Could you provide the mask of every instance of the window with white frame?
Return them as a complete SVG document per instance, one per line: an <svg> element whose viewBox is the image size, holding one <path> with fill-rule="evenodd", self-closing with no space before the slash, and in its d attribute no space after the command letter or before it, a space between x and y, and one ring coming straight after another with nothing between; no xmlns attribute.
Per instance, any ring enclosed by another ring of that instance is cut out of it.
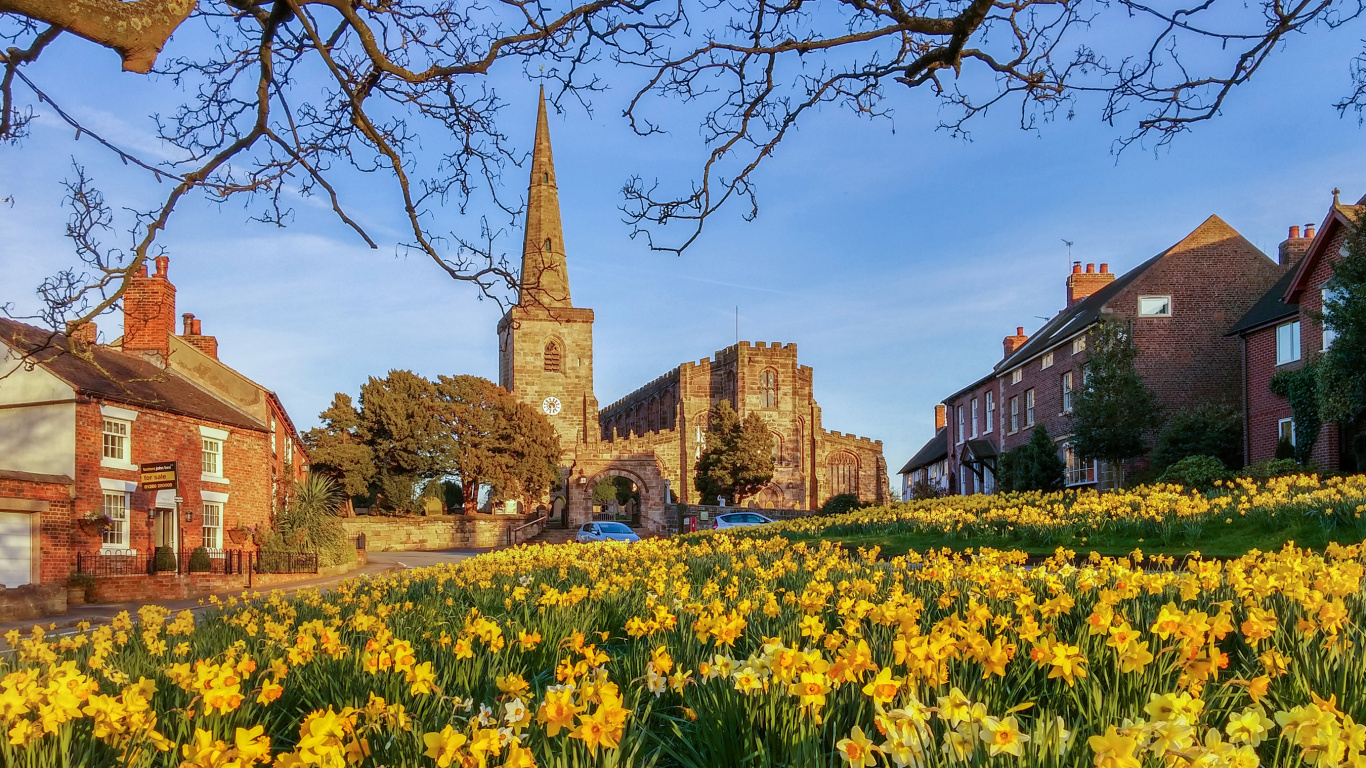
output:
<svg viewBox="0 0 1366 768"><path fill-rule="evenodd" d="M1300 341L1300 321L1292 321L1276 326L1276 364L1281 365L1296 361L1301 358Z"/></svg>
<svg viewBox="0 0 1366 768"><path fill-rule="evenodd" d="M292 467L293 459L293 440L287 437L285 440L285 463L287 467Z"/></svg>
<svg viewBox="0 0 1366 768"><path fill-rule="evenodd" d="M976 438L978 435L978 399L974 397L971 401L971 431L972 437Z"/></svg>
<svg viewBox="0 0 1366 768"><path fill-rule="evenodd" d="M276 422L273 417L273 416L269 417L270 437L270 442L272 454L277 454L277 435Z"/></svg>
<svg viewBox="0 0 1366 768"><path fill-rule="evenodd" d="M1062 413L1070 413L1073 408L1073 372L1069 371L1061 375Z"/></svg>
<svg viewBox="0 0 1366 768"><path fill-rule="evenodd" d="M1022 379L1022 368L1018 368L1011 372L1011 384L1018 384Z"/></svg>
<svg viewBox="0 0 1366 768"><path fill-rule="evenodd" d="M993 432L994 426L994 400L992 391L985 392L985 433L989 434Z"/></svg>
<svg viewBox="0 0 1366 768"><path fill-rule="evenodd" d="M205 501L203 505L202 524L202 546L212 550L221 550L223 539L223 504Z"/></svg>
<svg viewBox="0 0 1366 768"><path fill-rule="evenodd" d="M103 531L101 541L101 550L121 550L130 548L129 494L125 492L104 490L102 497L102 513L110 518L112 522L107 529Z"/></svg>
<svg viewBox="0 0 1366 768"><path fill-rule="evenodd" d="M1041 370L1051 367L1054 361L1054 357L1052 351L1042 356L1040 366Z"/></svg>
<svg viewBox="0 0 1366 768"><path fill-rule="evenodd" d="M1017 432L1019 428L1019 396L1013 396L1009 398L1010 410L1010 432L1013 433Z"/></svg>
<svg viewBox="0 0 1366 768"><path fill-rule="evenodd" d="M1096 482L1096 463L1092 461L1082 461L1070 443L1064 446L1064 455L1066 467L1065 474L1065 481L1067 485L1081 485Z"/></svg>
<svg viewBox="0 0 1366 768"><path fill-rule="evenodd" d="M1035 390L1031 388L1025 391L1026 426L1032 426L1035 422Z"/></svg>
<svg viewBox="0 0 1366 768"><path fill-rule="evenodd" d="M123 420L103 418L103 458L115 463L125 464L130 463L129 439L130 435L130 423Z"/></svg>
<svg viewBox="0 0 1366 768"><path fill-rule="evenodd" d="M1294 425L1292 418L1283 418L1278 421L1278 441L1286 441L1292 446L1296 445Z"/></svg>
<svg viewBox="0 0 1366 768"><path fill-rule="evenodd" d="M1336 337L1336 331L1325 322L1322 326L1322 349L1327 350L1331 345ZM1326 308L1327 303L1331 300L1340 298L1340 293L1332 288L1326 287L1321 290L1321 308Z"/></svg>
<svg viewBox="0 0 1366 768"><path fill-rule="evenodd" d="M965 433L964 426L965 415L964 413L965 409L960 405L957 409L957 440L959 443L963 442Z"/></svg>
<svg viewBox="0 0 1366 768"><path fill-rule="evenodd" d="M1072 354L1077 354L1086 350L1086 336L1080 336L1072 341Z"/></svg>
<svg viewBox="0 0 1366 768"><path fill-rule="evenodd" d="M1172 317L1171 296L1139 296L1138 301L1138 316L1143 317Z"/></svg>
<svg viewBox="0 0 1366 768"><path fill-rule="evenodd" d="M222 442L212 438L202 437L201 468L203 474L217 476L222 476Z"/></svg>

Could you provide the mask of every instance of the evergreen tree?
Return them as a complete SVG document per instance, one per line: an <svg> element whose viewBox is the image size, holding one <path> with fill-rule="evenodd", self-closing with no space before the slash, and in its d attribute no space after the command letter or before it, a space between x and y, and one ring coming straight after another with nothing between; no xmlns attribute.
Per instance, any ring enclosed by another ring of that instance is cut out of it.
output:
<svg viewBox="0 0 1366 768"><path fill-rule="evenodd" d="M708 435L708 445L697 461L694 484L701 495L704 504L716 504L719 497L726 497L731 504L737 504L741 498L754 494L770 482L773 475L773 440L767 424L757 413L751 413L742 422L728 401L722 401L716 409Z"/></svg>
<svg viewBox="0 0 1366 768"><path fill-rule="evenodd" d="M372 377L361 387L359 421L356 434L372 450L376 469L375 482L381 508L404 512L418 511L415 489L423 482L452 475L455 468L455 442L442 415L443 408L432 382L407 370L393 370L383 379Z"/></svg>
<svg viewBox="0 0 1366 768"><path fill-rule="evenodd" d="M1123 463L1146 453L1145 436L1156 426L1158 414L1155 396L1138 374L1134 364L1138 351L1124 326L1120 322L1107 320L1095 325L1087 336L1089 354L1081 388L1074 399L1072 421L1074 451L1084 460L1100 460L1110 463L1120 474L1122 484Z"/></svg>
<svg viewBox="0 0 1366 768"><path fill-rule="evenodd" d="M1017 490L1037 490L1047 492L1059 490L1064 486L1066 465L1058 450L1057 446L1049 435L1046 426L1038 424L1032 431L1025 455L1016 472Z"/></svg>
<svg viewBox="0 0 1366 768"><path fill-rule="evenodd" d="M1226 468L1237 469L1243 466L1242 448L1243 444L1242 418L1237 409L1224 403L1202 403L1176 413L1159 431L1151 457L1153 470L1159 472L1185 458L1192 456L1208 456L1218 458Z"/></svg>
<svg viewBox="0 0 1366 768"><path fill-rule="evenodd" d="M436 387L444 407L442 419L453 439L453 466L461 478L467 514L477 511L479 487L489 485L495 498L514 499L529 503L543 496L559 476L560 446L554 428L539 410L512 397L507 391L485 379L464 375L439 377Z"/></svg>
<svg viewBox="0 0 1366 768"><path fill-rule="evenodd" d="M1347 231L1341 258L1333 266L1333 277L1327 282L1323 302L1323 311L1314 319L1335 336L1317 368L1319 415L1323 422L1350 423L1366 413L1366 224L1359 223Z"/></svg>
<svg viewBox="0 0 1366 768"><path fill-rule="evenodd" d="M330 406L319 415L323 426L305 432L302 439L309 451L312 471L333 478L348 497L369 495L376 472L373 450L358 437L356 432L360 424L360 414L354 407L349 395L336 393Z"/></svg>

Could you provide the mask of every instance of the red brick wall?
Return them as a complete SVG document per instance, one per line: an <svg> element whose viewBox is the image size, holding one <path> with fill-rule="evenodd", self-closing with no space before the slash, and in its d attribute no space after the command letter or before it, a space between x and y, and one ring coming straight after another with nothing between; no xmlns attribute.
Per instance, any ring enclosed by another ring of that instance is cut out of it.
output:
<svg viewBox="0 0 1366 768"><path fill-rule="evenodd" d="M223 475L230 481L227 485L201 481L202 438L198 426L223 427L210 422L152 410L138 409L139 416L130 429L131 464L167 461L178 461L180 487L177 494L184 498L180 523L182 549L189 550L202 544L202 490L230 494L224 509L224 531L243 525L268 524L272 508L270 498L271 489L269 438L265 433L233 427L223 449ZM138 482L138 472L101 466L103 418L99 402L77 405L76 495L71 514L75 519L102 508L101 478ZM151 552L153 528L148 515L156 494L139 491L132 494L129 547L143 553ZM72 546L66 572L74 568L74 551L97 552L101 546L99 534L87 534L73 525L71 535ZM193 511L193 521L185 524L183 512L187 507Z"/></svg>
<svg viewBox="0 0 1366 768"><path fill-rule="evenodd" d="M1277 323L1244 336L1246 368L1246 388L1247 406L1245 419L1247 462L1254 463L1274 458L1279 437L1279 419L1293 417L1289 402L1271 393L1269 383L1276 370L1276 327ZM1294 318L1287 318L1279 322L1286 322ZM1287 367L1299 366L1298 362Z"/></svg>
<svg viewBox="0 0 1366 768"><path fill-rule="evenodd" d="M133 277L123 298L124 318L123 349L128 351L147 350L159 352L164 357L169 354L169 336L175 332L175 311L176 289L167 276L169 259L159 256L156 260L157 274L148 277L144 266L142 273Z"/></svg>
<svg viewBox="0 0 1366 768"><path fill-rule="evenodd" d="M64 484L38 482L0 478L0 497L16 498L49 502L49 508L40 521L40 541L35 542L35 553L39 559L39 583L62 581L71 573L74 556L71 541L71 532L75 527L71 520L71 487Z"/></svg>

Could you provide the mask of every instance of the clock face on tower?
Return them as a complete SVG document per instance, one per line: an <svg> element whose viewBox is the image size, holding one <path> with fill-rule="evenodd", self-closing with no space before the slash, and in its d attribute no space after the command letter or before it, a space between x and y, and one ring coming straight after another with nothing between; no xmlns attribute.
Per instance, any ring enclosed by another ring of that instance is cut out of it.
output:
<svg viewBox="0 0 1366 768"><path fill-rule="evenodd" d="M559 399L553 396L545 398L542 403L542 409L545 414L553 416L558 414L561 410L561 403Z"/></svg>

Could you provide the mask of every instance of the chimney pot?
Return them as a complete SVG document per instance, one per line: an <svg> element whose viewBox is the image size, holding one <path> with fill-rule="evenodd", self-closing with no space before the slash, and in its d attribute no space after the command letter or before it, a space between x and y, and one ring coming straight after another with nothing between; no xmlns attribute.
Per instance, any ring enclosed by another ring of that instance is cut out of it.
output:
<svg viewBox="0 0 1366 768"><path fill-rule="evenodd" d="M1305 226L1304 237L1308 239L1314 238L1316 233L1314 224L1310 223Z"/></svg>
<svg viewBox="0 0 1366 768"><path fill-rule="evenodd" d="M162 279L168 279L168 273L169 257L162 255L154 259L157 271L155 276Z"/></svg>
<svg viewBox="0 0 1366 768"><path fill-rule="evenodd" d="M1108 263L1101 263L1100 265L1099 272L1103 274L1108 274Z"/></svg>
<svg viewBox="0 0 1366 768"><path fill-rule="evenodd" d="M1073 274L1081 274L1082 270L1081 264L1078 262L1074 262L1073 268L1072 270Z"/></svg>
<svg viewBox="0 0 1366 768"><path fill-rule="evenodd" d="M196 317L193 322L193 331L194 335L198 336L202 336L202 321Z"/></svg>
<svg viewBox="0 0 1366 768"><path fill-rule="evenodd" d="M1299 239L1301 235L1300 234L1300 227L1297 225L1291 225L1289 229L1288 239Z"/></svg>
<svg viewBox="0 0 1366 768"><path fill-rule="evenodd" d="M183 323L183 335L192 335L195 333L194 328L194 315L191 313L183 313L182 317Z"/></svg>
<svg viewBox="0 0 1366 768"><path fill-rule="evenodd" d="M1087 263L1085 272L1086 271L1087 274L1091 274L1095 273L1095 263Z"/></svg>
<svg viewBox="0 0 1366 768"><path fill-rule="evenodd" d="M1023 336L1023 327L1017 327L1017 330L1016 335L1019 336Z"/></svg>
<svg viewBox="0 0 1366 768"><path fill-rule="evenodd" d="M135 274L135 276L144 278L148 277L148 268L145 262L141 264Z"/></svg>

